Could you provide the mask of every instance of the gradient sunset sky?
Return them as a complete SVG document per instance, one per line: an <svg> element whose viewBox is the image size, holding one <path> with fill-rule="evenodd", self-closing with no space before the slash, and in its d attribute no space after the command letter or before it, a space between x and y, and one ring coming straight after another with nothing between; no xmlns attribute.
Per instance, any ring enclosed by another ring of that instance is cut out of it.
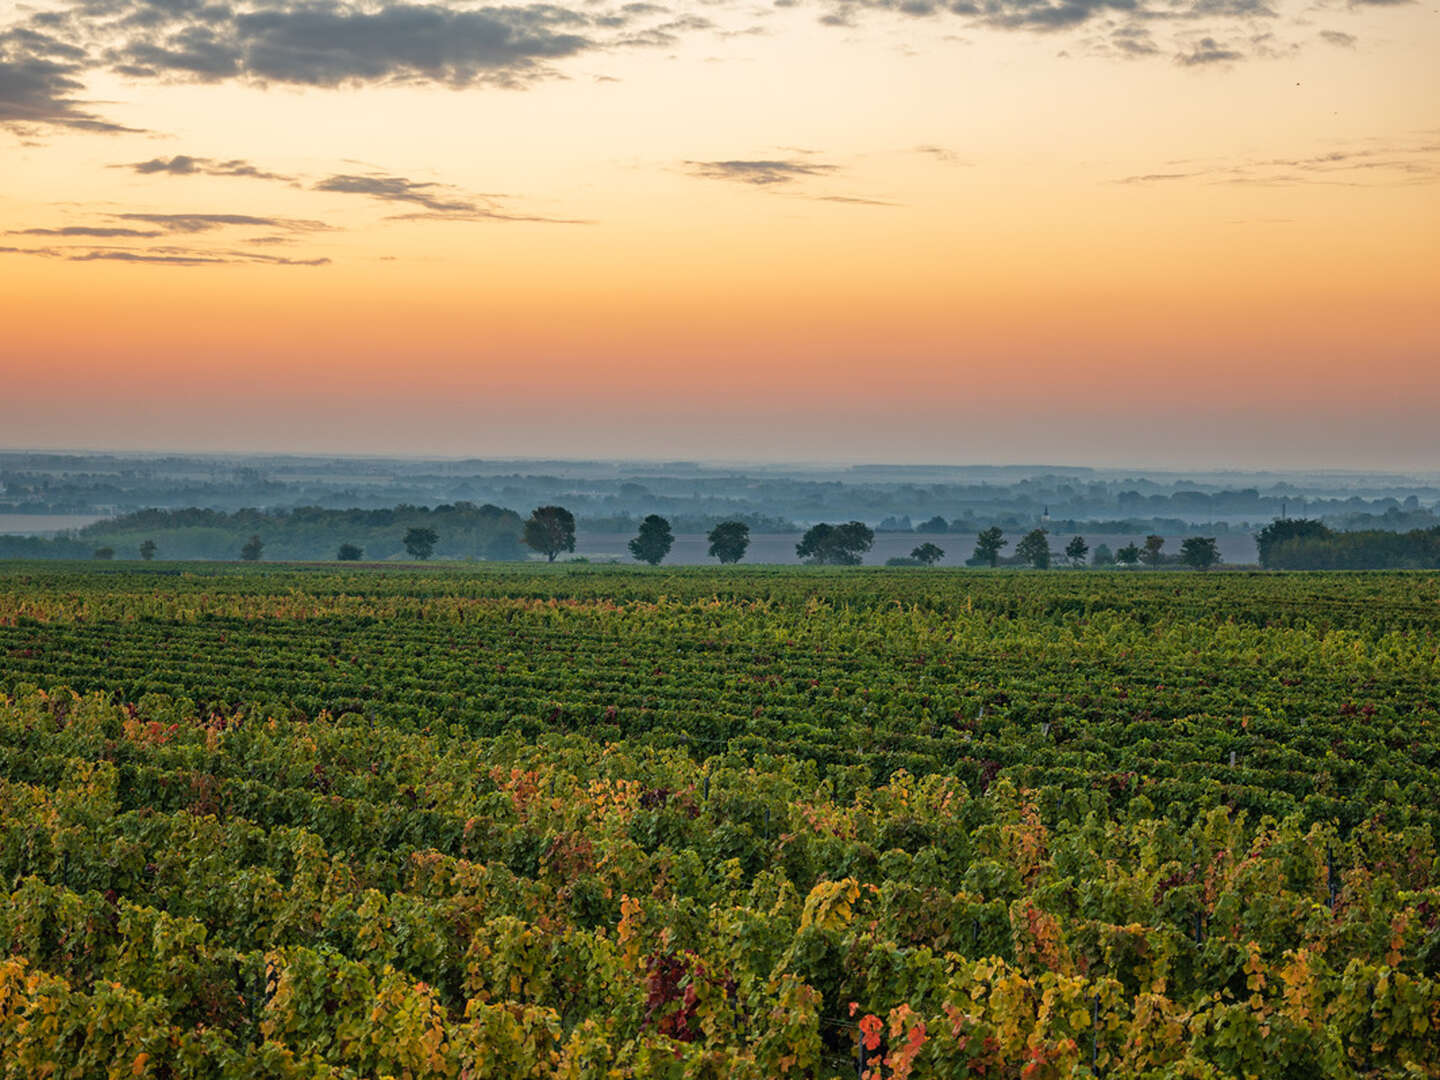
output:
<svg viewBox="0 0 1440 1080"><path fill-rule="evenodd" d="M655 458L1437 468L1440 446L1440 4L1266 0L773 0L571 0L525 6L319 0L0 2L0 446Z"/></svg>

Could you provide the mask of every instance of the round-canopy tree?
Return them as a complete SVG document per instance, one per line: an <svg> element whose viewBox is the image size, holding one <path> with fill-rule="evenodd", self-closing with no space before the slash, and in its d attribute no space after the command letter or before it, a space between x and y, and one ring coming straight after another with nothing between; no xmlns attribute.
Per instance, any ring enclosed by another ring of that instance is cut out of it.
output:
<svg viewBox="0 0 1440 1080"><path fill-rule="evenodd" d="M439 538L435 530L427 527L412 527L407 532L404 538L404 545L408 553L414 558L421 561L428 560L431 556Z"/></svg>
<svg viewBox="0 0 1440 1080"><path fill-rule="evenodd" d="M1049 569L1051 558L1046 530L1037 528L1028 533L1016 546L1016 556L1036 569Z"/></svg>
<svg viewBox="0 0 1440 1080"><path fill-rule="evenodd" d="M1181 549L1181 562L1198 570L1207 570L1221 561L1216 538L1189 537L1183 541Z"/></svg>
<svg viewBox="0 0 1440 1080"><path fill-rule="evenodd" d="M737 563L745 556L750 538L750 530L747 524L737 521L728 521L716 525L708 534L709 545L708 554L718 559L723 564Z"/></svg>
<svg viewBox="0 0 1440 1080"><path fill-rule="evenodd" d="M548 561L553 562L560 552L573 552L575 548L575 519L569 511L560 506L542 506L534 510L523 526L523 539L529 547L546 555Z"/></svg>
<svg viewBox="0 0 1440 1080"><path fill-rule="evenodd" d="M873 530L860 521L852 521L843 525L818 524L809 529L796 547L797 556L813 564L856 565L861 563L861 555L872 547L874 536Z"/></svg>
<svg viewBox="0 0 1440 1080"><path fill-rule="evenodd" d="M912 558L924 565L930 566L944 558L945 551L933 543L927 542L914 548L910 554Z"/></svg>
<svg viewBox="0 0 1440 1080"><path fill-rule="evenodd" d="M993 526L978 532L974 552L969 562L973 565L988 565L993 568L997 565L1001 549L1008 543L1003 537L1003 532L998 526Z"/></svg>
<svg viewBox="0 0 1440 1080"><path fill-rule="evenodd" d="M643 520L636 537L629 541L628 546L633 558L653 566L659 564L669 552L673 544L673 535L668 520L658 515L650 514Z"/></svg>

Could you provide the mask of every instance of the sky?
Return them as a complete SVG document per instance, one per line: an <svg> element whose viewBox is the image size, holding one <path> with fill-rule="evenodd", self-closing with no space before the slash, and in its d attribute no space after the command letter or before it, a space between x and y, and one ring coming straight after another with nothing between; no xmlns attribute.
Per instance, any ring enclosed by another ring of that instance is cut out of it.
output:
<svg viewBox="0 0 1440 1080"><path fill-rule="evenodd" d="M967 463L1034 461L1153 467L1424 468L1440 462L1440 6L1438 0L954 0L559 0L552 4L298 0L0 0L0 447Z"/></svg>

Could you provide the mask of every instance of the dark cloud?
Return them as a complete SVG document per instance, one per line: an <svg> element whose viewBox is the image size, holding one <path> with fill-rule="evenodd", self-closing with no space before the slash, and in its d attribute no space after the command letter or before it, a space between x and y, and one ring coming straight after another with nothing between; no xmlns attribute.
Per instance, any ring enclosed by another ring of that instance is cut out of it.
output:
<svg viewBox="0 0 1440 1080"><path fill-rule="evenodd" d="M151 238L165 235L160 231L151 231L120 227L69 226L56 228L31 228L20 230L12 230L8 235L24 235L78 238Z"/></svg>
<svg viewBox="0 0 1440 1080"><path fill-rule="evenodd" d="M1202 38L1191 47L1189 51L1176 54L1175 61L1182 66L1192 67L1228 63L1243 59L1243 54L1227 47L1208 36Z"/></svg>
<svg viewBox="0 0 1440 1080"><path fill-rule="evenodd" d="M463 0L74 0L57 9L16 15L16 24L0 30L0 126L13 129L49 127L108 133L133 131L96 113L84 90L88 74L101 69L135 79L223 81L326 87L422 82L459 88L485 84L517 88L554 72L555 64L572 57L624 47L668 47L695 35L740 33L680 7L642 0L587 0L570 8L558 2L461 7ZM1281 18L1269 0L820 0L820 22L846 28L867 15L1033 33L1093 28L1088 47L1109 56L1144 58L1167 55L1183 66L1217 68L1246 57L1282 56L1291 48L1255 31ZM284 179L241 163L195 159L221 175ZM1351 6L1395 7L1414 0L1349 0ZM1333 30L1320 36L1333 45L1354 45L1349 36ZM793 0L773 0L776 7L792 6ZM169 166L153 171L185 175ZM1171 28L1171 39L1156 39Z"/></svg>
<svg viewBox="0 0 1440 1080"><path fill-rule="evenodd" d="M1321 39L1334 46L1353 49L1356 45L1358 39L1353 35L1344 32L1329 30L1323 30L1318 34Z"/></svg>
<svg viewBox="0 0 1440 1080"><path fill-rule="evenodd" d="M695 175L710 179L726 180L761 186L791 183L798 179L828 175L836 170L836 166L791 159L787 160L744 160L688 161L684 164Z"/></svg>
<svg viewBox="0 0 1440 1080"><path fill-rule="evenodd" d="M1152 37L1148 27L1129 23L1118 28L1109 35L1108 44L1122 56L1134 58L1143 58L1157 55L1161 50Z"/></svg>
<svg viewBox="0 0 1440 1080"><path fill-rule="evenodd" d="M293 177L262 170L243 159L221 160L185 155L176 155L169 158L156 158L145 161L112 166L118 168L127 168L141 175L161 174L178 176L201 175L247 178L278 181L293 181Z"/></svg>
<svg viewBox="0 0 1440 1080"><path fill-rule="evenodd" d="M123 213L110 216L120 220L137 221L155 225L168 233L194 234L231 226L241 226L280 229L292 232L304 232L323 231L331 228L323 222L236 214L212 213Z"/></svg>
<svg viewBox="0 0 1440 1080"><path fill-rule="evenodd" d="M23 129L50 126L97 133L129 133L137 130L105 119L90 111L86 102L76 96L84 91L82 76L86 67L84 50L32 29L20 27L0 33L0 127Z"/></svg>
<svg viewBox="0 0 1440 1080"><path fill-rule="evenodd" d="M189 77L209 81L241 77L259 81L321 86L394 81L428 81L459 87L481 82L516 84L542 73L545 63L581 52L594 44L583 32L593 21L585 14L549 4L458 10L439 4L392 3L366 9L334 0L200 8L185 3L160 12L139 0L132 0L132 11L149 8L149 21L124 20L125 38L110 49L107 59L137 74Z"/></svg>

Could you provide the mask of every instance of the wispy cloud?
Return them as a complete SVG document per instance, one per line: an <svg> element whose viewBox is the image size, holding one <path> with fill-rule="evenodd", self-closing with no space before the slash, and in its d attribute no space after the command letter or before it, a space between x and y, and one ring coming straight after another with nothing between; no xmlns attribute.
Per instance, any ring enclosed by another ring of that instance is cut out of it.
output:
<svg viewBox="0 0 1440 1080"><path fill-rule="evenodd" d="M293 177L264 170L243 159L222 160L178 154L168 158L158 157L144 161L120 164L111 167L128 169L140 175L154 175L187 176L198 175L243 178L286 182L293 181Z"/></svg>
<svg viewBox="0 0 1440 1080"><path fill-rule="evenodd" d="M466 194L448 185L426 181L417 181L401 176L378 174L337 174L315 183L313 191L362 196L379 201L419 207L419 211L397 215L396 220L416 220L438 218L453 221L503 221L560 224L585 224L582 220L543 216L513 210L506 206L502 195Z"/></svg>
<svg viewBox="0 0 1440 1080"><path fill-rule="evenodd" d="M313 185L315 191L361 195L384 201L415 204L438 213L473 213L478 207L474 200L444 195L444 186L433 182L419 182L398 176L340 174L332 176Z"/></svg>
<svg viewBox="0 0 1440 1080"><path fill-rule="evenodd" d="M331 264L328 257L304 258L287 258L240 250L217 251L167 247L139 250L128 248L32 248L0 247L0 253L40 257L80 263L106 261L132 264L186 267L238 264L256 264L269 266L316 267Z"/></svg>
<svg viewBox="0 0 1440 1080"><path fill-rule="evenodd" d="M132 212L111 215L114 219L141 222L154 225L166 232L188 234L206 232L226 227L239 226L278 229L290 232L309 232L326 231L332 227L320 221L225 213L146 213Z"/></svg>
<svg viewBox="0 0 1440 1080"><path fill-rule="evenodd" d="M794 159L772 159L768 160L738 160L688 161L684 164L694 175L709 179L725 180L760 186L788 184L803 178L823 176L836 172L837 166Z"/></svg>
<svg viewBox="0 0 1440 1080"><path fill-rule="evenodd" d="M893 206L897 204L887 200L852 194L815 192L803 182L832 177L842 171L838 165L809 160L805 157L766 159L737 159L704 161L692 160L682 163L689 173L699 178L726 181L811 201L870 206ZM810 155L813 151L796 148L782 148L801 155Z"/></svg>
<svg viewBox="0 0 1440 1080"><path fill-rule="evenodd" d="M106 239L129 238L152 238L164 235L163 231L141 230L123 227L81 226L67 226L55 228L31 228L9 231L8 235L47 236L65 238L89 238Z"/></svg>
<svg viewBox="0 0 1440 1080"><path fill-rule="evenodd" d="M1267 186L1326 184L1349 186L1386 186L1440 183L1440 143L1415 141L1351 146L1315 154L1210 163L1184 171L1153 172L1119 178L1115 183L1143 185L1191 180L1204 183Z"/></svg>

